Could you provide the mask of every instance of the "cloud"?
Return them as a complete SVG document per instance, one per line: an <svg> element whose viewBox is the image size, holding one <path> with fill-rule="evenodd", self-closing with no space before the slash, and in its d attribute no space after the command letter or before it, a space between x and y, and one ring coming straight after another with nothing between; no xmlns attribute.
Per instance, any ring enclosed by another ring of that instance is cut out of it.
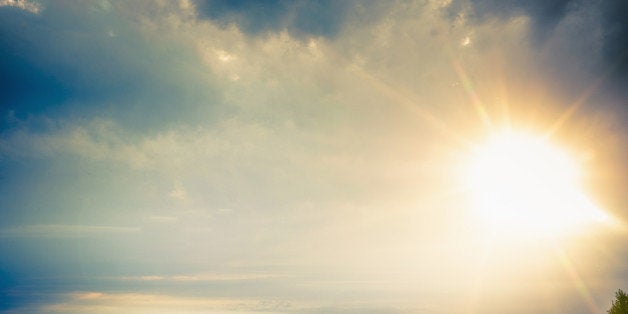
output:
<svg viewBox="0 0 628 314"><path fill-rule="evenodd" d="M198 13L201 17L210 19L224 25L234 24L248 34L256 35L268 33L286 31L296 38L306 38L319 36L333 38L339 33L352 15L362 13L368 9L372 9L377 5L377 1L296 1L276 0L263 2L244 0L233 1L213 0L200 0L195 2Z"/></svg>
<svg viewBox="0 0 628 314"><path fill-rule="evenodd" d="M7 134L4 138L0 139L0 154L6 157L17 158L29 157L36 158L64 155L70 154L93 160L104 160L121 161L133 167L142 167L147 166L147 157L125 138L125 134L113 121L97 120L84 125L72 125L48 128L47 132L39 132L21 128Z"/></svg>
<svg viewBox="0 0 628 314"><path fill-rule="evenodd" d="M184 41L163 31L159 40L166 45L154 44L150 28L160 23L158 14L147 18L140 9L133 6L113 5L106 1L98 2L82 2L67 8L63 2L53 1L37 15L15 14L14 10L0 9L0 70L3 74L0 78L0 84L6 92L0 95L1 114L3 119L10 115L23 119L37 114L57 118L71 116L77 118L93 115L112 117L129 129L144 130L183 121L193 124L193 117L198 117L200 103L211 103L214 97L219 98L218 93L205 83L211 80L211 73L195 70L197 58L194 50L186 49ZM184 8L175 7L181 14L169 22L185 27L188 20ZM155 3L147 4L157 10L166 10ZM139 104L151 103L149 111ZM180 49L170 49L165 47L180 47ZM173 103L177 104L176 109L172 108ZM125 16L135 16L131 20Z"/></svg>
<svg viewBox="0 0 628 314"><path fill-rule="evenodd" d="M169 195L173 198L178 200L185 201L187 198L187 193L185 189L181 184L180 182L176 182L175 185L174 189L171 191Z"/></svg>
<svg viewBox="0 0 628 314"><path fill-rule="evenodd" d="M0 230L0 238L72 238L97 237L111 235L120 235L139 234L140 228L110 226L76 225L26 225L28 226L11 227Z"/></svg>
<svg viewBox="0 0 628 314"><path fill-rule="evenodd" d="M478 15L478 18L484 18L488 15L496 15L508 18L521 14L529 16L533 20L533 24L537 35L541 36L544 34L550 33L557 23L566 15L573 0L542 1L542 0L527 1L523 0L509 0L505 1L487 0L472 0L473 12Z"/></svg>
<svg viewBox="0 0 628 314"><path fill-rule="evenodd" d="M612 72L612 76L621 79L618 85L621 88L628 78L628 41L625 39L628 38L628 22L625 17L628 13L628 4L624 1L615 1L607 0L602 2L602 11L603 17L602 21L604 25L604 51L608 68Z"/></svg>
<svg viewBox="0 0 628 314"><path fill-rule="evenodd" d="M5 7L3 6L11 7L15 7L34 14L38 14L42 9L42 7L40 3L35 2L27 0L0 0L0 7Z"/></svg>
<svg viewBox="0 0 628 314"><path fill-rule="evenodd" d="M621 84L628 76L628 47L625 43L628 36L628 23L625 18L628 8L624 1L610 0L605 0L593 2L576 0L542 1L531 1L509 0L505 1L487 0L471 0L467 8L464 1L456 1L446 9L454 16L466 14L470 19L481 22L492 18L511 19L520 16L527 16L531 21L532 33L534 40L534 44L542 46L555 32L556 28L562 21L579 15L584 18L579 20L576 28L584 27L584 30L575 34L561 34L561 40L568 41L576 44L582 41L586 42L593 35L599 31L600 40L597 44L602 48L604 65L601 72L610 85Z"/></svg>
<svg viewBox="0 0 628 314"><path fill-rule="evenodd" d="M215 281L246 281L286 277L282 274L266 273L198 273L200 274L164 276L129 276L114 278L115 280L130 281L155 281L178 282L199 282L206 281L210 282Z"/></svg>
<svg viewBox="0 0 628 314"><path fill-rule="evenodd" d="M292 307L291 303L279 300L241 299L218 298L186 297L170 295L132 293L109 293L92 291L70 293L63 296L63 301L53 304L44 305L34 312L39 313L144 313L205 313L209 312L214 313L278 313L289 312Z"/></svg>
<svg viewBox="0 0 628 314"><path fill-rule="evenodd" d="M137 1L129 2L86 1L76 5L54 1L37 15L0 7L0 79L9 92L0 96L2 119L0 134L0 257L16 279L5 285L13 291L53 286L64 299L40 311L83 312L114 311L159 311L149 301L163 298L164 312L251 311L325 313L391 312L400 308L433 310L446 303L435 295L468 291L476 273L477 231L469 222L457 179L471 144L491 128L505 125L505 106L513 124L544 130L576 102L578 110L563 124L571 142L588 147L587 156L602 156L625 124L610 104L589 90L605 70L609 30L602 4L560 1L553 3L478 0L474 1L325 2L297 1ZM504 252L492 265L510 281L540 286L524 255L500 264L515 252ZM279 300L305 300L305 305L291 301L289 309L276 309L272 302ZM503 292L500 279L486 290ZM247 295L265 295L249 303ZM225 301L207 298L224 293ZM619 26L613 36L623 36ZM291 276L264 277L278 273Z"/></svg>

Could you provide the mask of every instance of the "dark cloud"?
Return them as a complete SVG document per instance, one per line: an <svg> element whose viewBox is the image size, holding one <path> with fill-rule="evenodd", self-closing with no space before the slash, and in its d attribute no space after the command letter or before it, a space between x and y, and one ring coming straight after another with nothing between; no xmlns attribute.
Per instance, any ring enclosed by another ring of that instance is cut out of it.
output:
<svg viewBox="0 0 628 314"><path fill-rule="evenodd" d="M0 107L3 111L10 110L29 110L35 107L42 107L61 102L68 98L69 88L51 73L40 67L35 63L32 56L27 56L28 52L35 52L31 42L33 38L25 38L23 31L26 26L34 24L33 15L14 8L0 8L0 87L2 91L0 95Z"/></svg>
<svg viewBox="0 0 628 314"><path fill-rule="evenodd" d="M198 0L196 4L200 16L214 20L226 25L234 23L238 25L244 32L255 35L286 30L292 35L299 38L305 38L313 36L334 37L342 28L347 16L358 11L362 8L371 5L370 1L345 1L323 0L313 1L291 0L265 0L261 1L251 0Z"/></svg>
<svg viewBox="0 0 628 314"><path fill-rule="evenodd" d="M211 102L212 91L198 83L205 74L197 70L198 56L191 50L178 47L178 43L165 40L169 44L161 45L146 37L137 30L137 26L130 22L113 7L104 7L89 3L74 3L70 5L60 1L48 3L40 14L34 14L11 7L0 7L0 113L2 128L6 127L8 116L22 120L32 116L42 115L54 117L108 116L131 128L143 128L163 125L177 121L191 121L199 114L192 109L200 102Z"/></svg>
<svg viewBox="0 0 628 314"><path fill-rule="evenodd" d="M617 78L619 84L625 84L628 80L628 2L619 0L615 1L608 0L603 2L603 8L602 12L604 18L603 22L604 32L604 55L612 77Z"/></svg>
<svg viewBox="0 0 628 314"><path fill-rule="evenodd" d="M472 0L474 11L479 18L483 18L487 15L496 15L504 17L510 17L516 15L523 14L527 15L531 18L537 33L540 37L545 33L550 32L553 27L562 19L568 10L570 4L574 0L554 0L550 1L542 0Z"/></svg>
<svg viewBox="0 0 628 314"><path fill-rule="evenodd" d="M556 0L552 1L538 0L471 0L471 7L469 11L471 21L478 23L491 18L507 19L517 16L524 15L529 17L531 22L531 35L532 43L541 46L549 36L550 37L561 20L571 13L579 10L600 11L599 19L585 21L589 23L599 23L591 26L591 30L601 26L602 34L602 61L604 68L599 72L608 74L608 79L611 83L624 84L628 78L628 18L628 2L620 0L603 0L596 2L589 2L582 0ZM462 2L454 2L448 9L448 14L455 18L463 9ZM578 34L569 38L563 39L574 43L583 40L589 34Z"/></svg>

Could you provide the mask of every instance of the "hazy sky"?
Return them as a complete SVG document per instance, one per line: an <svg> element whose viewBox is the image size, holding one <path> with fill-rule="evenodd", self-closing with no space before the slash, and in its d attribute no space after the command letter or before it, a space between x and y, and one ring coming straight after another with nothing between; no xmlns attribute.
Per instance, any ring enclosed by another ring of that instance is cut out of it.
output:
<svg viewBox="0 0 628 314"><path fill-rule="evenodd" d="M8 313L605 313L617 288L628 289L628 234L623 226L628 220L628 3L620 0L558 0L288 1L208 0L66 1L0 0L0 311ZM505 239L488 234L472 210L464 176L475 144L504 128L551 135L552 140L571 152L584 171L583 189L616 223L612 226L594 226L555 238Z"/></svg>

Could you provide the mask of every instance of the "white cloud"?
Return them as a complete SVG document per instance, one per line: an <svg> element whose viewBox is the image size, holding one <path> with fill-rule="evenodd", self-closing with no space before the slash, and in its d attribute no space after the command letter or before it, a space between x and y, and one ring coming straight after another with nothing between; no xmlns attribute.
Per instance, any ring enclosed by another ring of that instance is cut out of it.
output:
<svg viewBox="0 0 628 314"><path fill-rule="evenodd" d="M185 189L180 182L177 181L174 188L170 193L169 195L173 198L179 200L184 201L188 198L187 193Z"/></svg>
<svg viewBox="0 0 628 314"><path fill-rule="evenodd" d="M131 143L124 139L125 134L111 121L95 120L85 125L70 125L45 133L30 133L25 130L19 130L6 137L0 139L0 154L7 156L19 157L52 157L67 154L77 155L94 160L105 160L122 161L134 167L147 167L146 157Z"/></svg>
<svg viewBox="0 0 628 314"><path fill-rule="evenodd" d="M7 6L16 7L34 14L39 14L42 9L42 5L39 3L34 1L26 0L0 0L0 7L5 6Z"/></svg>

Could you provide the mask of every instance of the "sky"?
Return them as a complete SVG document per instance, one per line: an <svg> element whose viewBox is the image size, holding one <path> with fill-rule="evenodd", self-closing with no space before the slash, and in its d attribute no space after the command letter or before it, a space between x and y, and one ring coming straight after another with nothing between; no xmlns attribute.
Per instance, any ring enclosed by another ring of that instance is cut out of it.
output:
<svg viewBox="0 0 628 314"><path fill-rule="evenodd" d="M628 19L628 2L608 0L430 0L406 1L204 0L70 1L0 0L0 312L10 313L606 313L616 289L628 289L628 195ZM474 211L464 176L477 144L505 129L545 135L572 155L582 169L582 192L613 221L550 237L508 237L488 230Z"/></svg>

